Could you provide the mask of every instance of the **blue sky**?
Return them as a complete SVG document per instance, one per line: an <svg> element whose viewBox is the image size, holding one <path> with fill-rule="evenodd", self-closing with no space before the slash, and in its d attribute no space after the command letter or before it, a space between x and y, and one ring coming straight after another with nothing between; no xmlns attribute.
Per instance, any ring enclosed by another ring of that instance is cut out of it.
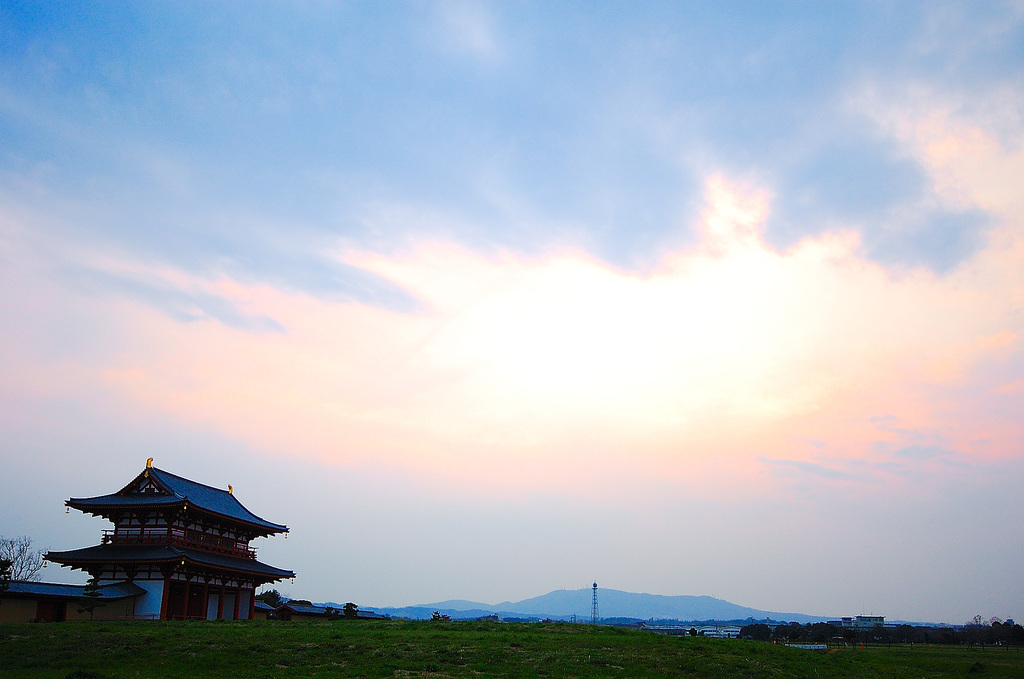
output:
<svg viewBox="0 0 1024 679"><path fill-rule="evenodd" d="M294 487L311 478L359 497L361 525L328 540L327 556L357 539L363 552L394 558L351 565L352 594L336 593L316 560L271 542L267 554L300 573L296 594L387 606L461 597L493 602L601 580L618 589L716 595L753 607L832 615L896 609L905 617L962 621L976 614L1024 617L1024 600L1010 586L1024 543L1005 532L948 545L940 517L973 506L953 522L960 532L986 519L986 502L999 515L1022 518L1014 493L1021 479L1024 321L1021 277L1024 5L1018 2L834 3L328 3L16 4L0 7L0 312L1 455L18 471L6 475L3 534L30 533L56 549L93 533L58 534L42 516L68 496L112 491L159 447L158 466L200 480L246 468L256 512L317 534L332 514L332 502L295 508L278 499L274 479ZM823 573L851 576L859 554L902 565L891 593L852 583L816 600L809 592L836 580L784 581L763 591L745 584L741 568L688 579L666 565L646 578L623 552L640 550L626 522L593 554L586 545L627 506L653 559L669 565L716 552L758 568L820 561ZM855 519L848 541L806 518L833 513L839 505L921 513L920 545L872 514ZM463 568L408 574L389 531L415 542L432 534ZM970 581L966 551L993 574L940 601L916 580L922 567L949 562L946 579ZM41 472L13 462L26 452L69 463L41 496L24 496ZM428 505L440 492L447 500L413 538L388 508ZM752 550L769 518L809 532ZM501 587L472 568L480 552L510 565ZM463 513L494 517L502 538L481 527L459 531ZM711 519L684 540L677 533L681 516ZM521 555L562 565L523 576ZM565 516L564 536L540 519L550 511Z"/></svg>

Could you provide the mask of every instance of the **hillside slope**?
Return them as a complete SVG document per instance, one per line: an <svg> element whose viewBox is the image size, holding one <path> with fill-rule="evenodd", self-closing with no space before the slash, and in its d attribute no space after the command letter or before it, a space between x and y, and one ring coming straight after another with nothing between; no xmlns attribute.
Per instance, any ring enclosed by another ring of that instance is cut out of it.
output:
<svg viewBox="0 0 1024 679"><path fill-rule="evenodd" d="M715 597L686 595L670 596L628 592L612 589L599 589L599 613L601 618L671 619L682 620L763 620L767 618L805 623L826 620L823 616L766 611L738 605ZM463 600L451 600L406 607L369 607L383 614L416 619L428 618L433 611L439 611L458 619L474 618L492 614L510 617L568 619L575 615L577 619L585 620L591 617L592 589L578 589L574 590L556 590L543 595L514 602L507 601L494 605Z"/></svg>

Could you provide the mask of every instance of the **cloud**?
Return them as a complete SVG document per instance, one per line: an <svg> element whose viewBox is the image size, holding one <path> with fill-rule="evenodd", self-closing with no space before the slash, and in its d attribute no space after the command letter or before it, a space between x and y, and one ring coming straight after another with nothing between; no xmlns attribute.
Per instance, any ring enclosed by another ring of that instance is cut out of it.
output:
<svg viewBox="0 0 1024 679"><path fill-rule="evenodd" d="M893 452L894 456L899 458L918 461L925 460L948 459L957 455L954 451L949 450L934 446L923 446L915 445L901 448Z"/></svg>
<svg viewBox="0 0 1024 679"><path fill-rule="evenodd" d="M932 445L911 445L899 448L888 455L880 457L874 465L876 469L901 477L917 485L931 484L954 473L963 474L976 471L982 464L968 462L969 458L955 451ZM889 449L889 445L884 445L880 448Z"/></svg>
<svg viewBox="0 0 1024 679"><path fill-rule="evenodd" d="M778 459L762 458L762 462L775 469L775 473L784 476L792 475L792 469L807 475L830 480L848 480L853 477L848 473L816 463L798 460Z"/></svg>
<svg viewBox="0 0 1024 679"><path fill-rule="evenodd" d="M758 460L823 478L867 483L866 475L848 476L841 464L894 459L888 451L904 449L906 461L937 444L921 433L942 430L942 446L987 455L1012 455L1012 429L987 428L947 413L936 395L963 388L977 365L1013 354L1011 336L1024 336L1023 320L1006 314L1016 298L991 292L1018 290L1020 245L983 251L968 265L942 277L920 269L897 278L862 256L859 234L840 231L803 239L784 251L767 244L763 235L773 207L770 192L717 175L706 180L700 242L667 255L644 275L609 266L583 252L567 248L526 257L509 251L482 254L448 241L422 241L394 253L347 248L336 254L338 264L385 282L417 305L405 310L315 297L292 288L81 253L66 255L86 262L71 298L93 297L93 308L110 307L101 297L114 294L117 312L103 311L91 333L133 336L99 370L105 385L167 416L211 423L225 435L267 452L295 449L312 458L355 468L391 466L441 478L461 478L511 491L562 485L581 465L605 489L616 479L636 479L629 488L684 484L701 493L731 484L756 489ZM807 441L802 460L791 443ZM216 318L217 324L192 323L197 318ZM985 449L968 444L984 437ZM984 402L1006 398L990 392Z"/></svg>
<svg viewBox="0 0 1024 679"><path fill-rule="evenodd" d="M231 328L260 332L283 332L284 328L279 322L269 316L256 316L244 313L233 303L223 296L199 290L186 291L176 288L170 281L157 279L143 280L135 277L104 271L83 268L62 270L56 274L81 292L134 299L160 310L175 320L185 322L215 320Z"/></svg>
<svg viewBox="0 0 1024 679"><path fill-rule="evenodd" d="M793 79L751 111L738 105L765 76L771 31L758 29L730 38L714 77L726 78L729 63L742 63L731 82L665 66L694 46L672 32L625 15L641 32L624 43L606 28L567 34L590 69L584 78L555 69L539 88L509 89L559 52L545 41L492 79L466 79L466 99L429 95L441 73L419 81L397 57L378 62L388 111L418 111L414 117L384 112L371 97L294 83L310 110L309 119L282 118L281 136L253 146L254 117L221 138L213 126L197 130L210 144L169 145L147 137L170 90L157 89L137 126L62 127L80 156L101 156L99 176L84 193L71 174L8 170L23 190L4 199L61 244L48 289L60 284L118 300L156 353L173 350L174 373L126 353L105 375L114 385L188 419L198 414L176 377L195 373L206 413L230 432L270 448L285 444L289 416L306 423L307 448L324 458L431 465L432 457L506 469L524 449L535 461L557 450L568 468L585 457L583 440L610 459L636 440L640 467L671 469L667 478L724 456L794 459L793 436L843 458L882 457L907 445L936 445L907 433L941 429L936 394L974 388L984 403L1005 403L1006 393L986 388L1017 351L1021 319L1008 314L1020 298L1022 149L992 131L1011 108L998 93L972 107L928 81L906 96L872 64L855 77L831 61L819 83ZM498 23L486 5L441 6L445 24L480 55L495 48ZM999 408L982 417L996 432L976 431L956 416L943 444L960 451L1006 451L1009 429ZM45 90L18 97L20 143L55 141L44 128L28 126L31 111L57 111ZM873 447L879 430L863 424L878 413L896 413L901 431L882 429L885 451ZM329 77L363 72L342 51ZM499 23L548 35L547 29L503 15ZM222 405L239 382L252 402ZM207 64L225 56L212 41L201 52ZM381 47L356 31L351 38L375 55ZM239 87L238 110L256 110L256 103ZM265 418L253 417L284 397L293 399ZM698 48L729 32L716 23ZM117 101L103 100L114 121L124 117ZM290 145L298 150L279 164L271 157ZM96 337L120 332L97 321ZM14 247L40 253L31 238ZM801 57L784 50L785 64Z"/></svg>
<svg viewBox="0 0 1024 679"><path fill-rule="evenodd" d="M500 45L496 37L493 17L487 4L479 0L446 0L436 5L439 22L439 30L434 39L441 41L440 48L469 55L486 60L492 60L501 55Z"/></svg>

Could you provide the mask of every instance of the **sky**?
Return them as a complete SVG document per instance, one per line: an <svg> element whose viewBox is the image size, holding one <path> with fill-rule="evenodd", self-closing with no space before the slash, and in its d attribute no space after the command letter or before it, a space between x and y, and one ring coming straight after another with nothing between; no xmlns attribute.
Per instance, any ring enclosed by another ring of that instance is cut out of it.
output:
<svg viewBox="0 0 1024 679"><path fill-rule="evenodd" d="M292 531L257 543L261 560L298 573L277 587L290 597L398 607L455 598L494 603L590 585L667 595L710 595L762 610L959 623L976 616L1024 619L1024 501L1024 2L987 2L587 3L390 2L370 3L2 3L0 20L0 535L30 535L39 547L60 550L96 544L106 521L63 510L64 499L115 492L141 471L150 456L161 469L234 492L249 510ZM43 579L84 582L84 575L50 565Z"/></svg>

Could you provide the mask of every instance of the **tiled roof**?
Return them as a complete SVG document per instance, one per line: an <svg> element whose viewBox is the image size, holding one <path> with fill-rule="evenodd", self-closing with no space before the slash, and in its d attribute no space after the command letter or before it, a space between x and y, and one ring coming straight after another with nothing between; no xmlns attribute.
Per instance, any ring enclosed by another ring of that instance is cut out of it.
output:
<svg viewBox="0 0 1024 679"><path fill-rule="evenodd" d="M170 562L182 559L195 563L221 569L263 576L271 580L285 579L294 577L294 572L277 568L252 559L240 558L170 545L100 545L81 549L58 552L48 552L45 558L54 562L74 567L88 563Z"/></svg>
<svg viewBox="0 0 1024 679"><path fill-rule="evenodd" d="M84 595L85 585L78 585L24 581L12 581L7 594L18 594L36 596L47 596L67 598L78 598ZM99 587L100 598L112 600L138 596L146 592L140 586L125 581L103 585Z"/></svg>
<svg viewBox="0 0 1024 679"><path fill-rule="evenodd" d="M65 503L69 506L95 514L102 514L102 510L126 507L166 507L186 504L201 510L258 527L267 535L288 530L287 526L267 521L249 511L230 492L198 483L156 468L152 467L146 470L155 483L167 492L161 493L145 493L133 492L138 478L117 493L87 498L72 498Z"/></svg>
<svg viewBox="0 0 1024 679"><path fill-rule="evenodd" d="M287 608L296 613L299 613L313 615L326 615L327 611L326 607L311 605L295 604L287 603L287 602L277 609ZM335 608L335 612L339 615L343 612Z"/></svg>

